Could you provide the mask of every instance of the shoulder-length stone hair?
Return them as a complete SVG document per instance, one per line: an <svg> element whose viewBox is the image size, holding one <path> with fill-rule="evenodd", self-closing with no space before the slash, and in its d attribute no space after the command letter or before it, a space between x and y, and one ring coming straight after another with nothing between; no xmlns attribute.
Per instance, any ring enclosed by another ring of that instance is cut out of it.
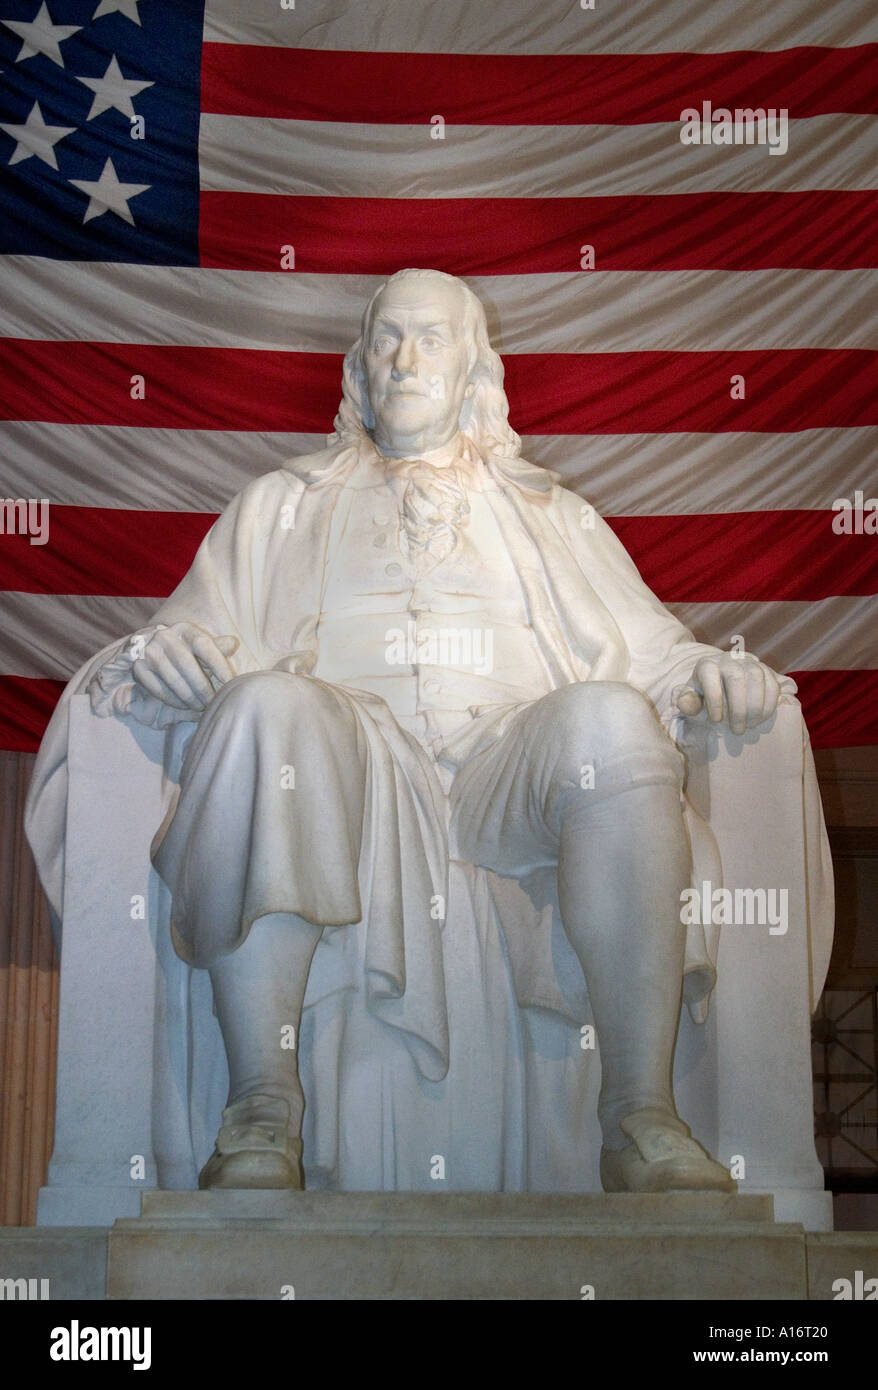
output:
<svg viewBox="0 0 878 1390"><path fill-rule="evenodd" d="M384 289L405 277L429 278L457 286L464 300L464 326L469 352L469 378L475 385L473 396L464 399L459 425L480 451L496 458L514 459L520 455L521 439L508 423L509 405L503 386L505 369L499 356L490 345L485 311L480 301L463 281L444 272L426 269L402 269L376 290L365 309L359 338L343 360L343 395L334 424L334 434L328 437L329 444L358 442L374 428L374 418L369 401L364 361L375 303Z"/></svg>

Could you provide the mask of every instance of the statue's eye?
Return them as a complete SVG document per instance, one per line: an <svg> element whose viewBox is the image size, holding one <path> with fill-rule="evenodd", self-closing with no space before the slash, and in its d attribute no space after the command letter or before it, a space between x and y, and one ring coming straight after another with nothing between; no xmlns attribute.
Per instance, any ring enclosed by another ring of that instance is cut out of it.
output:
<svg viewBox="0 0 878 1390"><path fill-rule="evenodd" d="M422 340L423 345L428 349L432 349L441 345L439 339L432 335L426 335Z"/></svg>
<svg viewBox="0 0 878 1390"><path fill-rule="evenodd" d="M380 353L386 351L391 341L385 336L376 339L373 343L373 351Z"/></svg>

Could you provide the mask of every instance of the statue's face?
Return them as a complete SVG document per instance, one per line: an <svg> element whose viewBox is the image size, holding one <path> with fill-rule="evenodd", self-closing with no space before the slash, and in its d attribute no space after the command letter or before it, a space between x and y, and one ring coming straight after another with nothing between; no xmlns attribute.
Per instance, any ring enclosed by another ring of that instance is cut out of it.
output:
<svg viewBox="0 0 878 1390"><path fill-rule="evenodd" d="M463 400L475 389L468 381L468 349L464 327L463 296L453 284L414 278L391 284L375 302L364 354L370 404L375 420L374 441L388 453L405 454L439 448L457 433Z"/></svg>

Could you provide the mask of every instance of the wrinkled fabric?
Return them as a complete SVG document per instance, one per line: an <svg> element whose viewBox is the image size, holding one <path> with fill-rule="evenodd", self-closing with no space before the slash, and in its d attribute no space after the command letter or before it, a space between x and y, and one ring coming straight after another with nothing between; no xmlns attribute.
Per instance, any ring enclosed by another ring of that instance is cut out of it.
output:
<svg viewBox="0 0 878 1390"><path fill-rule="evenodd" d="M435 895L447 900L448 855L441 792L426 753L397 726L380 699L281 670L240 676L223 687L199 721L181 768L179 795L152 847L153 863L172 891L171 928L177 953L191 965L205 969L243 943L256 919L269 913L292 913L326 929L330 950L332 929L359 925L361 967L370 1012L404 1034L423 1075L434 1080L444 1076L448 1063L448 1029L439 921L429 911ZM219 874L216 847L226 846ZM325 963L323 987L329 989Z"/></svg>

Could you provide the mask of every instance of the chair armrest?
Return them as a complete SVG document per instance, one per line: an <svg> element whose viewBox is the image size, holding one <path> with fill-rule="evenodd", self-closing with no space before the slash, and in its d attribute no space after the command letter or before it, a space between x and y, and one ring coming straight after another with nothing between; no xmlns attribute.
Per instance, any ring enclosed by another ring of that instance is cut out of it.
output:
<svg viewBox="0 0 878 1390"><path fill-rule="evenodd" d="M687 795L698 813L710 823L720 845L726 885L748 886L748 849L756 838L767 840L777 860L783 860L782 880L804 879L804 917L807 930L810 1004L813 1012L822 992L831 953L834 924L834 904L832 863L812 751L799 700L785 695L770 722L739 736L726 727L697 721L681 721L676 740L686 753L688 766Z"/></svg>

